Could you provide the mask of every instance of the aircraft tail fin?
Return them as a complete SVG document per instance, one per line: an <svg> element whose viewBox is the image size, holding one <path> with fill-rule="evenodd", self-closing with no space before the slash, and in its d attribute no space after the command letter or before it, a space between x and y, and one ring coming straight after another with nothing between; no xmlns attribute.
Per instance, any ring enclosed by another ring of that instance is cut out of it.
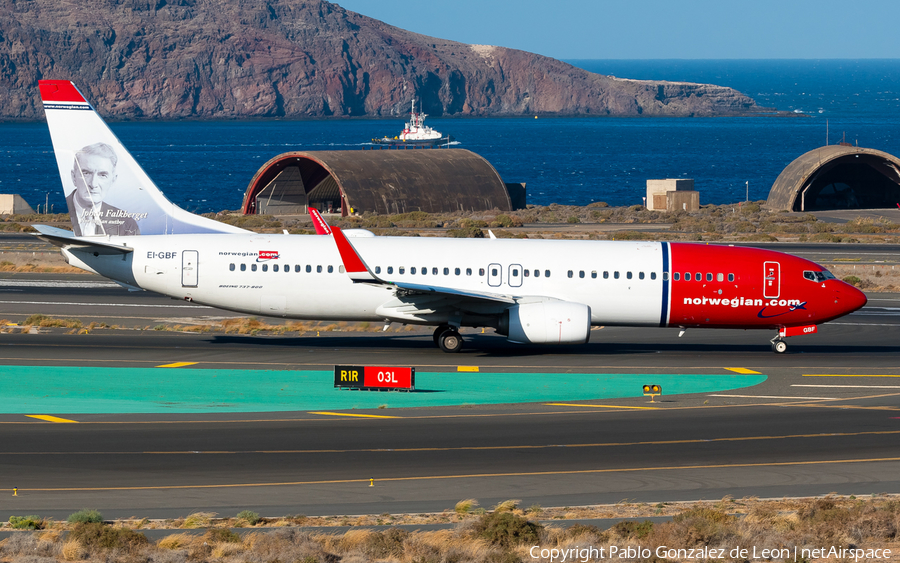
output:
<svg viewBox="0 0 900 563"><path fill-rule="evenodd" d="M331 228L318 210L312 207L308 207L308 213L310 214L316 234L321 235L333 234Z"/></svg>
<svg viewBox="0 0 900 563"><path fill-rule="evenodd" d="M40 80L39 87L74 233L78 236L107 235L140 235L248 232L242 229L190 213L172 204L161 192L72 82L59 80Z"/></svg>

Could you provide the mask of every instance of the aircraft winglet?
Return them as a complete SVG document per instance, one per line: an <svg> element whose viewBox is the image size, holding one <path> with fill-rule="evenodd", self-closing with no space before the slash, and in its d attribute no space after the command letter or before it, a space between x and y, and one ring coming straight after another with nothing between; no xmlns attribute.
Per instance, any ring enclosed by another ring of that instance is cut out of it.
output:
<svg viewBox="0 0 900 563"><path fill-rule="evenodd" d="M387 284L387 282L377 278L369 269L339 227L332 227L330 232L336 244L346 271L348 275L354 282L363 283L376 283Z"/></svg>
<svg viewBox="0 0 900 563"><path fill-rule="evenodd" d="M332 230L318 210L312 207L308 207L309 216L311 216L313 225L317 235L325 235L332 234Z"/></svg>

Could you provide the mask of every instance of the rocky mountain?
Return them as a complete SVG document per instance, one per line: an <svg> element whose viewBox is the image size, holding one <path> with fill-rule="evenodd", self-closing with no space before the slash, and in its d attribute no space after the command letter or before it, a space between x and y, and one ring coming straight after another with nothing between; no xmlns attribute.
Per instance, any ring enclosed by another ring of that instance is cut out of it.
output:
<svg viewBox="0 0 900 563"><path fill-rule="evenodd" d="M554 59L518 50L438 39L403 30L347 10L323 0L0 0L0 119L38 119L43 116L37 88L38 79L72 79L104 116L115 118L188 118L382 116L406 114L412 97L422 100L427 114L480 116L523 115L700 116L745 114L761 111L752 99L730 88L701 84L627 80L590 73Z"/></svg>

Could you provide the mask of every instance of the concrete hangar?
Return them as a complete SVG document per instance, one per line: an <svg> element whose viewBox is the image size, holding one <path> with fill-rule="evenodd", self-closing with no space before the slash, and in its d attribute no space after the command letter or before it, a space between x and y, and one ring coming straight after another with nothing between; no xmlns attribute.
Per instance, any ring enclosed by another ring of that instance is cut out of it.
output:
<svg viewBox="0 0 900 563"><path fill-rule="evenodd" d="M505 184L493 166L482 157L466 149L421 149L407 150L301 151L280 154L263 165L250 181L241 207L244 214L305 215L307 205L326 213L339 213L343 216L372 212L380 214L395 214L415 211L442 212L492 210L511 211L525 207L525 184Z"/></svg>
<svg viewBox="0 0 900 563"><path fill-rule="evenodd" d="M825 210L894 208L900 201L900 159L885 152L842 143L817 148L802 155L788 165L777 178L770 191L766 205L769 209L799 212Z"/></svg>

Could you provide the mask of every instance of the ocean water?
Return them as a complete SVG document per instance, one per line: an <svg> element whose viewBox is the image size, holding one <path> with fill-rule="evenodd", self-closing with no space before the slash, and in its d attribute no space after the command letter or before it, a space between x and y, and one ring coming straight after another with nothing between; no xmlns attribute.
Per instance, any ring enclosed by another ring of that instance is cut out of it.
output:
<svg viewBox="0 0 900 563"><path fill-rule="evenodd" d="M760 105L798 113L788 117L700 118L428 118L427 124L458 139L458 145L484 156L507 182L526 182L528 203L586 204L601 200L613 205L640 204L649 178L693 178L703 204L726 204L749 199L765 199L778 174L795 158L826 143L842 140L900 156L900 60L750 61L579 60L570 62L588 70L630 78L714 83L735 88L755 98ZM111 127L171 201L193 213L239 208L251 176L270 158L290 150L354 150L364 148L371 138L400 133L403 120L340 119L332 120L283 120L136 122L111 123ZM33 206L49 202L56 211L66 208L45 123L13 124L0 124L0 193L19 193Z"/></svg>

